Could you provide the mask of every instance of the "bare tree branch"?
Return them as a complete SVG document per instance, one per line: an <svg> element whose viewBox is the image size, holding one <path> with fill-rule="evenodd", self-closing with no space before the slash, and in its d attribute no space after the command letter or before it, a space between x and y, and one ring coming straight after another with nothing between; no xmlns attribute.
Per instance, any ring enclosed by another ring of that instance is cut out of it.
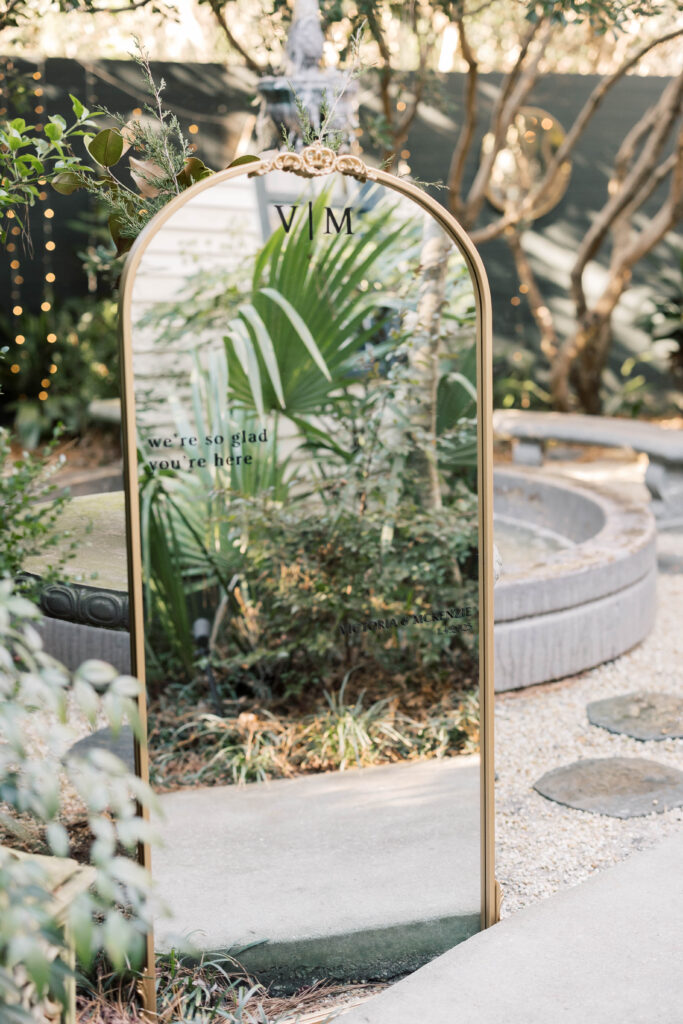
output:
<svg viewBox="0 0 683 1024"><path fill-rule="evenodd" d="M515 228L511 228L504 236L512 252L519 280L526 292L529 307L540 332L541 344L541 351L551 363L558 349L558 338L550 311L544 300L526 253L522 246L521 233Z"/></svg>
<svg viewBox="0 0 683 1024"><path fill-rule="evenodd" d="M628 250L624 253L622 262L626 267L631 268L645 256L683 216L683 126L678 133L676 148L676 162L671 175L671 183L668 198L656 216L652 218Z"/></svg>
<svg viewBox="0 0 683 1024"><path fill-rule="evenodd" d="M628 246L621 246L616 250L606 285L591 309L587 309L578 320L576 332L562 343L551 365L551 388L555 407L564 410L570 408L569 385L570 374L584 408L591 412L600 412L599 383L606 360L611 338L611 317L618 302L631 279L633 266L655 247L670 229L683 217L683 127L678 135L672 171L667 170L672 162L670 157L654 172L654 178L663 179L664 173L671 173L671 183L667 197L656 215L650 219L647 225ZM646 181L642 192L653 191L656 186Z"/></svg>
<svg viewBox="0 0 683 1024"><path fill-rule="evenodd" d="M495 160L505 141L509 127L513 122L515 116L538 79L540 62L544 54L547 43L553 31L552 24L546 24L541 38L537 42L536 51L517 78L516 84L512 89L500 115L490 151L483 156L466 200L463 219L466 226L472 225L476 220L484 203L486 191Z"/></svg>
<svg viewBox="0 0 683 1024"><path fill-rule="evenodd" d="M571 295L576 307L577 318L582 317L586 310L586 301L582 283L583 274L587 264L596 254L613 224L622 212L646 183L656 167L657 161L674 123L680 113L683 96L683 71L676 79L672 80L664 90L654 109L654 118L648 111L641 120L651 123L650 133L640 155L617 191L613 193L583 238L571 272Z"/></svg>
<svg viewBox="0 0 683 1024"><path fill-rule="evenodd" d="M495 238L504 232L506 228L526 219L539 197L551 187L564 162L568 159L585 128L613 86L649 52L656 46L678 37L683 34L682 26L644 44L612 74L601 80L595 88L559 147L543 178L526 197L523 203L513 210L506 211L504 215L485 227L471 233L472 240L478 245Z"/></svg>
<svg viewBox="0 0 683 1024"><path fill-rule="evenodd" d="M471 147L477 122L477 97L478 63L475 58L468 39L463 18L460 16L455 20L458 27L461 53L468 66L465 106L465 121L459 133L458 138L451 160L447 179L450 207L456 217L460 217L463 206L461 192L465 163Z"/></svg>
<svg viewBox="0 0 683 1024"><path fill-rule="evenodd" d="M496 134L502 129L501 120L504 109L517 82L530 47L538 32L544 24L544 19L540 18L530 25L522 41L520 51L513 66L502 81L500 91L492 115L492 131Z"/></svg>
<svg viewBox="0 0 683 1024"><path fill-rule="evenodd" d="M651 129L657 117L657 105L655 104L647 110L645 114L634 124L624 138L615 158L614 169L608 188L610 192L615 191L617 186L621 185L631 164L638 145Z"/></svg>
<svg viewBox="0 0 683 1024"><path fill-rule="evenodd" d="M266 65L262 65L255 60L238 41L232 32L229 26L225 9L223 4L218 0L208 0L209 5L217 21L219 26L223 32L229 45L243 58L247 67L253 72L260 75L273 69Z"/></svg>

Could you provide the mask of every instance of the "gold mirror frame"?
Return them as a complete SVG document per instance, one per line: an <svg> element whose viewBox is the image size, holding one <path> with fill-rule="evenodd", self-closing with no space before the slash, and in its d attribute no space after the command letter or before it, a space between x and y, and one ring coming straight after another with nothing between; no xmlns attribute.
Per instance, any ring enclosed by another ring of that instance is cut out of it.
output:
<svg viewBox="0 0 683 1024"><path fill-rule="evenodd" d="M480 794L481 856L481 928L485 928L498 921L500 896L494 873L493 646L493 535L492 420L492 302L483 263L471 240L459 223L435 200L418 187L391 174L367 166L359 157L337 153L316 143L299 153L280 153L271 160L252 161L211 175L180 194L155 216L139 236L128 255L122 277L119 305L119 328L122 386L122 417L128 572L130 601L131 673L141 681L140 714L146 735L146 686L140 518L138 495L136 425L132 341L132 294L137 271L146 249L165 223L185 204L200 193L233 178L283 171L309 178L335 173L384 185L426 211L450 237L464 259L472 281L476 310L477 377L478 406L477 427L477 460L479 520L479 610ZM147 967L141 988L144 1006L150 1019L156 1019L154 964L154 936L151 930L147 937ZM147 782L149 776L147 747L135 741L136 773ZM148 844L140 848L138 861L151 871L152 859Z"/></svg>

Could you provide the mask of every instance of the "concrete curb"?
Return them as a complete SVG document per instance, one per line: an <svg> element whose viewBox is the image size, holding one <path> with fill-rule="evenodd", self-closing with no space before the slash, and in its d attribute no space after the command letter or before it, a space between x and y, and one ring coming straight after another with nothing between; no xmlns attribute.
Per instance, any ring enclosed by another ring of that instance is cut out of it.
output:
<svg viewBox="0 0 683 1024"><path fill-rule="evenodd" d="M683 943L683 833L605 872L529 908L480 933L366 1003L335 1019L341 1024L503 1024L677 1024L683 1021L683 971L680 966Z"/></svg>

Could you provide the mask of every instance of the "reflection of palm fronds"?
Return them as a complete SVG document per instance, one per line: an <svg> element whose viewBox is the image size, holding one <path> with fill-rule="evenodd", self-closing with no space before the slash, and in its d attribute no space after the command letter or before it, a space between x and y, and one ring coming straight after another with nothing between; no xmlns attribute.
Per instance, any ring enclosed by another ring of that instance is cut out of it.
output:
<svg viewBox="0 0 683 1024"><path fill-rule="evenodd" d="M383 203L376 211L363 214L363 229L358 235L341 233L331 242L325 234L318 235L324 242L316 241L330 195L325 191L313 202L314 240L310 240L307 209L296 215L289 233L280 228L274 232L256 259L251 296L228 326L225 337L229 362L231 394L244 406L262 412L281 410L291 418L319 415L354 380L354 361L367 342L380 338L389 321L395 301L387 292L399 262L416 239L409 225L394 220L394 208Z"/></svg>

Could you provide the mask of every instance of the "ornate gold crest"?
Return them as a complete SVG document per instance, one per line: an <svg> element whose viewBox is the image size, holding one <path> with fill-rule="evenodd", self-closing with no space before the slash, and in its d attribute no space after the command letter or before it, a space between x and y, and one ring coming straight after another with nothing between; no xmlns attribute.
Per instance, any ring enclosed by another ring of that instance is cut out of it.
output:
<svg viewBox="0 0 683 1024"><path fill-rule="evenodd" d="M337 154L331 149L317 142L299 152L281 152L253 173L259 175L265 174L273 170L288 171L308 178L338 172L350 175L362 181L374 178L374 170L370 168L357 156L349 154Z"/></svg>

